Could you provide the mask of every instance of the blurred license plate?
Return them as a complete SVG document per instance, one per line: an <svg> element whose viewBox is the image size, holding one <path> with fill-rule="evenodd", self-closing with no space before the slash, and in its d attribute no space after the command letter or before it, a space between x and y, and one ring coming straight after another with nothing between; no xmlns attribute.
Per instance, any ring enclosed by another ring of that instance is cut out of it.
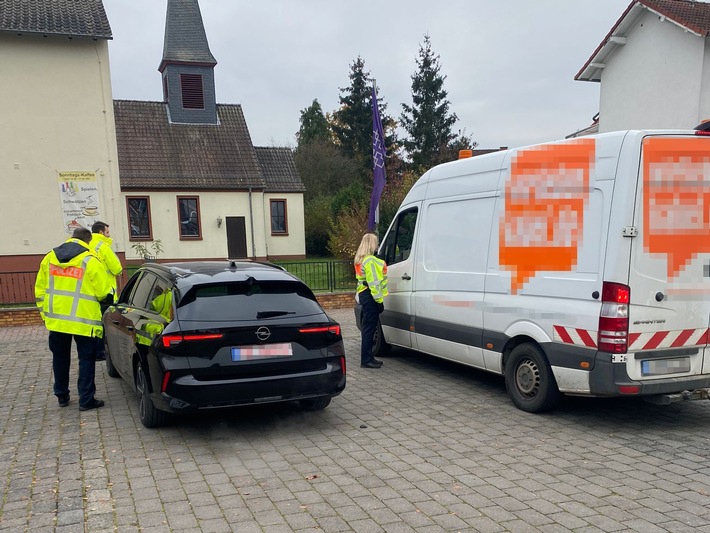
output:
<svg viewBox="0 0 710 533"><path fill-rule="evenodd" d="M246 346L232 347L231 351L232 361L239 361L283 357L289 357L293 355L292 347L291 343L282 343L278 344L252 345Z"/></svg>
<svg viewBox="0 0 710 533"><path fill-rule="evenodd" d="M690 361L688 357L683 358L667 359L643 360L641 362L641 367L642 375L646 376L672 374L677 373L686 373L690 371Z"/></svg>

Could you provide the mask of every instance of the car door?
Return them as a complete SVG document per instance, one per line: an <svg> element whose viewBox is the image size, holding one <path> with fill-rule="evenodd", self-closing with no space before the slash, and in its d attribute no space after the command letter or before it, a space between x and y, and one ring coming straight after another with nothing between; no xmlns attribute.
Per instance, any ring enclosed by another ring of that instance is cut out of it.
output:
<svg viewBox="0 0 710 533"><path fill-rule="evenodd" d="M385 311L379 316L385 340L389 343L404 347L412 347L410 327L413 323L412 310L412 292L413 288L415 236L417 227L417 219L421 202L402 210L393 222L387 235L381 246L379 255L384 259L387 265L388 290L389 294L385 299Z"/></svg>
<svg viewBox="0 0 710 533"><path fill-rule="evenodd" d="M157 278L155 274L144 270L139 276L133 289L125 298L123 292L121 300L111 311L108 317L112 331L112 343L109 347L112 362L121 375L129 382L133 382L132 358L138 347L145 345L145 339L138 333L141 321Z"/></svg>
<svg viewBox="0 0 710 533"><path fill-rule="evenodd" d="M133 339L127 332L130 326L127 322L125 315L126 308L130 307L131 297L135 290L141 277L143 277L143 272L139 271L131 277L121 292L116 304L108 308L103 318L104 328L104 337L112 365L124 376L125 366L124 361L132 351L133 347Z"/></svg>

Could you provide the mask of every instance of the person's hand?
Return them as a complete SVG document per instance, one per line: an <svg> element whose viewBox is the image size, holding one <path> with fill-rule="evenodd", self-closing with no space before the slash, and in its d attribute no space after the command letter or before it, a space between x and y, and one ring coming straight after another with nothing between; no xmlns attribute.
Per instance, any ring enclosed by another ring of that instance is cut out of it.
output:
<svg viewBox="0 0 710 533"><path fill-rule="evenodd" d="M378 313L381 314L384 310L384 304L381 302L379 302L377 303L378 307Z"/></svg>

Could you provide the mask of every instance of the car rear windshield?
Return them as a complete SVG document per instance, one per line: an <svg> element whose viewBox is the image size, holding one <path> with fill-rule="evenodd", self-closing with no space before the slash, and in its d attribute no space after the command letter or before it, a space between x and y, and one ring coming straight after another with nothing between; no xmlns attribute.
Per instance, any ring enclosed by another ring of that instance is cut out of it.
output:
<svg viewBox="0 0 710 533"><path fill-rule="evenodd" d="M311 291L302 283L290 281L257 281L250 278L250 281L237 283L200 285L191 287L179 301L177 313L179 320L223 321L290 318L321 314L322 310Z"/></svg>

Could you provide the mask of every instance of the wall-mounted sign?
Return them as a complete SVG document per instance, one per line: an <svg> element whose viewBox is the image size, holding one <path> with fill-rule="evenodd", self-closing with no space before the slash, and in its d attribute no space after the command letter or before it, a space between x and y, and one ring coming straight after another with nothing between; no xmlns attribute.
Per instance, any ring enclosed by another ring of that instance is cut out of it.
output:
<svg viewBox="0 0 710 533"><path fill-rule="evenodd" d="M97 178L95 171L67 171L58 173L59 188L64 224L64 229L67 234L71 234L78 227L90 228L95 221L100 220L100 209Z"/></svg>

